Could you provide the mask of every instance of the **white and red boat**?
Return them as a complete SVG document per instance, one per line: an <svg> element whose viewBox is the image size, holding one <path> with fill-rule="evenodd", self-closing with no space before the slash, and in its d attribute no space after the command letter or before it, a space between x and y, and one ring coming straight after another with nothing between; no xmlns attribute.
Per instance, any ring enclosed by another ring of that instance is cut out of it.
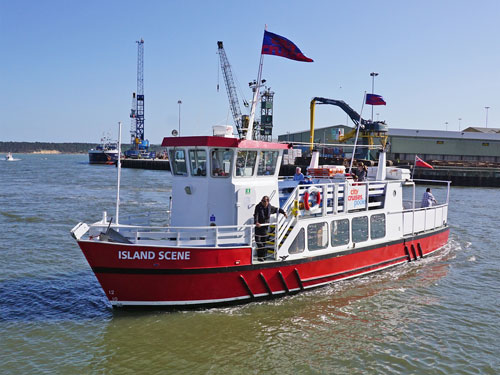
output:
<svg viewBox="0 0 500 375"><path fill-rule="evenodd" d="M445 185L446 198L442 204L422 208L415 198L415 181L406 176L386 178L385 153L381 152L379 167L368 181L356 183L336 171L317 175L312 185L302 185L290 180L281 180L278 175L284 150L290 147L286 144L265 142L222 136L166 137L161 145L167 148L172 172L172 208L165 228L109 222L105 214L102 220L90 225L81 222L71 230L112 306L154 306L187 307L249 302L259 299L283 296L338 281L376 272L430 255L447 243L449 232L447 216L450 182L439 181ZM270 196L270 204L282 208L288 215L278 215L270 225L273 234L269 243L268 255L262 262L257 259L253 216L256 205L264 195Z"/></svg>

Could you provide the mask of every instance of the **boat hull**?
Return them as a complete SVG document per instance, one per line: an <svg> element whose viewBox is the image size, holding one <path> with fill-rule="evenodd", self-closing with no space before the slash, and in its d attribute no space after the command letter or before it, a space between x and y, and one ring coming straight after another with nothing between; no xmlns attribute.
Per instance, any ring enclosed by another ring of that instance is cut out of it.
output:
<svg viewBox="0 0 500 375"><path fill-rule="evenodd" d="M118 159L118 151L114 150L116 151L90 151L89 154L89 164L107 164L111 165L116 163Z"/></svg>
<svg viewBox="0 0 500 375"><path fill-rule="evenodd" d="M251 249L246 247L202 249L196 248L167 248L155 246L143 246L79 240L79 245L88 261L109 300L113 306L160 306L182 308L248 302L258 299L277 297L328 284L337 281L361 276L428 256L447 243L450 229L445 227L410 238L365 247L361 247L314 257L293 260L273 262L252 263Z"/></svg>

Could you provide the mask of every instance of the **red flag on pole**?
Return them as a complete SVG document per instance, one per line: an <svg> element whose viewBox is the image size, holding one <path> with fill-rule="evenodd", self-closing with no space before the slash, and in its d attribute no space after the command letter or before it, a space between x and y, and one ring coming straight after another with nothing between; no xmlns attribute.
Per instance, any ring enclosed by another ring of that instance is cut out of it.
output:
<svg viewBox="0 0 500 375"><path fill-rule="evenodd" d="M424 161L416 155L415 158L415 166L417 166L427 168L433 169L433 167L431 165Z"/></svg>

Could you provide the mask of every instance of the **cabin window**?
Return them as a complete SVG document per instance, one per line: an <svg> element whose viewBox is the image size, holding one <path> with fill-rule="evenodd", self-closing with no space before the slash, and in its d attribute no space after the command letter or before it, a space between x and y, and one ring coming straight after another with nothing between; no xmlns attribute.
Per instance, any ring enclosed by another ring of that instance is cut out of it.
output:
<svg viewBox="0 0 500 375"><path fill-rule="evenodd" d="M345 245L349 243L349 219L343 219L341 220L336 220L331 222L331 246L334 247L342 245Z"/></svg>
<svg viewBox="0 0 500 375"><path fill-rule="evenodd" d="M301 253L304 251L305 247L305 232L304 228L301 228L299 232L290 246L288 250L289 254L294 254Z"/></svg>
<svg viewBox="0 0 500 375"><path fill-rule="evenodd" d="M367 215L362 217L357 217L352 219L352 241L355 243L366 241L368 240L368 219Z"/></svg>
<svg viewBox="0 0 500 375"><path fill-rule="evenodd" d="M327 248L328 244L328 226L326 222L316 223L308 225L307 231L308 235L308 247L310 251L318 250Z"/></svg>
<svg viewBox="0 0 500 375"><path fill-rule="evenodd" d="M372 239L376 239L385 237L386 232L385 215L386 214L375 214L377 215L372 215L370 219L370 236Z"/></svg>
<svg viewBox="0 0 500 375"><path fill-rule="evenodd" d="M207 154L205 150L189 150L189 156L191 171L192 176L206 176L206 172L207 162L206 154Z"/></svg>
<svg viewBox="0 0 500 375"><path fill-rule="evenodd" d="M236 160L236 164L235 175L239 177L249 177L253 176L255 168L257 155L257 151L238 151Z"/></svg>
<svg viewBox="0 0 500 375"><path fill-rule="evenodd" d="M233 151L230 149L213 149L211 152L211 173L212 177L229 177L231 169L233 155Z"/></svg>
<svg viewBox="0 0 500 375"><path fill-rule="evenodd" d="M184 149L172 149L174 150L170 150L170 159L172 167L172 173L175 175L183 176L187 176L187 165L186 154Z"/></svg>
<svg viewBox="0 0 500 375"><path fill-rule="evenodd" d="M277 151L260 151L259 154L258 172L257 173L258 176L275 175L276 168L279 152Z"/></svg>

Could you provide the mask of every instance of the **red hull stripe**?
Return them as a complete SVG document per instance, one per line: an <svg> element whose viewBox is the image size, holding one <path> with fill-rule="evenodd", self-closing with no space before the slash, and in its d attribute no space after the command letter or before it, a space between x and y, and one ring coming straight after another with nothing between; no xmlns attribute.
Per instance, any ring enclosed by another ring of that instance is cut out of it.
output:
<svg viewBox="0 0 500 375"><path fill-rule="evenodd" d="M366 266L346 271L325 275L305 279L301 279L302 282L310 282L333 277L341 277L346 276L353 273L356 273L368 270L372 268L377 268L382 266L389 265L392 263L403 260L407 260L407 256L403 256L395 258L389 260Z"/></svg>
<svg viewBox="0 0 500 375"><path fill-rule="evenodd" d="M386 243L353 249L319 256L287 261L280 263L275 263L259 264L240 266L201 268L180 269L162 269L140 268L97 267L92 267L93 273L134 274L205 274L216 273L239 272L258 269L275 268L313 262L343 256L359 253L403 243L406 240L402 239ZM442 229L413 237L407 240L413 241L435 235L450 230L446 227ZM390 262L398 260L396 259L387 261ZM408 259L405 256L400 259Z"/></svg>

